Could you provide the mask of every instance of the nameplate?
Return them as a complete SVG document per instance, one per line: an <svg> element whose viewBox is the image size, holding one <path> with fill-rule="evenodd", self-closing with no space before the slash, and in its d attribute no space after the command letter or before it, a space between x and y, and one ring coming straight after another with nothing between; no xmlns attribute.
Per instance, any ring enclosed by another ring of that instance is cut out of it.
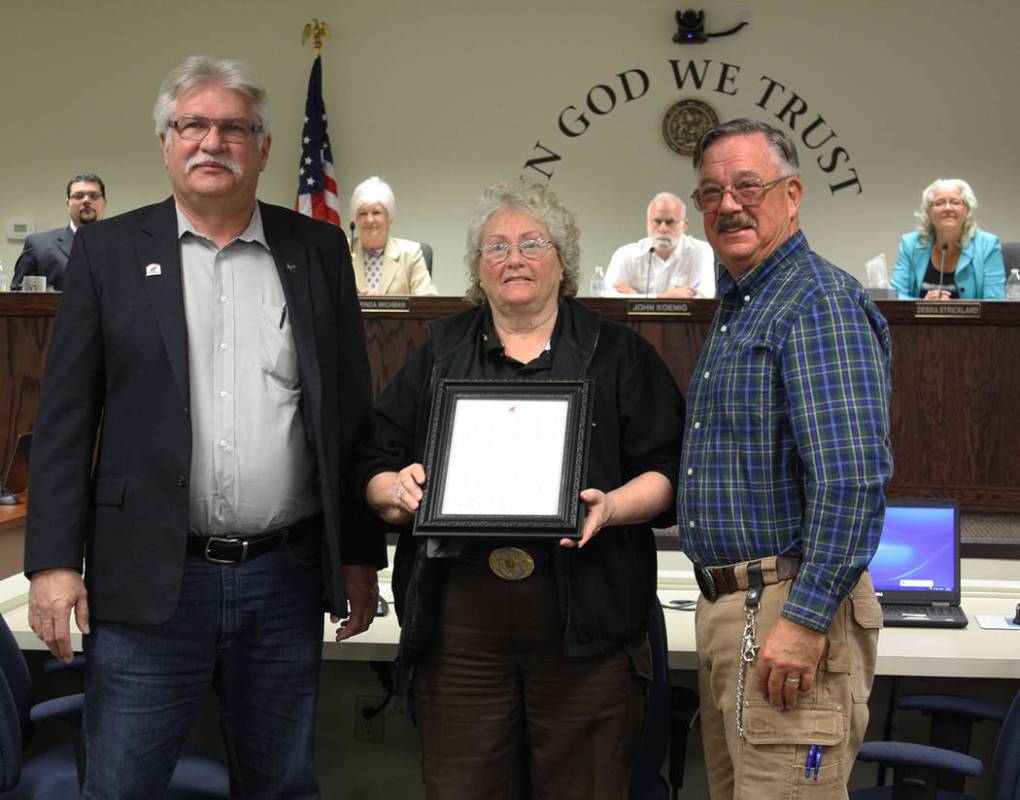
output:
<svg viewBox="0 0 1020 800"><path fill-rule="evenodd" d="M410 301L408 297L374 297L359 297L359 301L362 312L398 312L405 313L410 311Z"/></svg>
<svg viewBox="0 0 1020 800"><path fill-rule="evenodd" d="M941 319L958 318L965 318L972 319L982 317L982 303L977 301L924 301L915 303L915 318L937 318Z"/></svg>
<svg viewBox="0 0 1020 800"><path fill-rule="evenodd" d="M688 303L684 301L664 300L646 300L629 300L627 306L627 312L629 316L644 315L662 315L689 316L691 312Z"/></svg>

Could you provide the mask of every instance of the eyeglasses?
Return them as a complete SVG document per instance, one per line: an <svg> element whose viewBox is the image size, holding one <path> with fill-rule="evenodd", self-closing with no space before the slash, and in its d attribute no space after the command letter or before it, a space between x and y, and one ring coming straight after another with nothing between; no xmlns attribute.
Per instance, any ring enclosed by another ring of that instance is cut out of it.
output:
<svg viewBox="0 0 1020 800"><path fill-rule="evenodd" d="M657 227L661 225L671 228L675 227L682 223L684 219L664 218L654 218L650 220L654 227Z"/></svg>
<svg viewBox="0 0 1020 800"><path fill-rule="evenodd" d="M169 126L175 130L182 139L189 141L203 141L213 127L217 127L222 139L229 143L245 143L255 134L262 133L262 125L254 124L242 119L231 118L225 119L217 119L192 115L186 115L170 121Z"/></svg>
<svg viewBox="0 0 1020 800"><path fill-rule="evenodd" d="M710 184L702 187L692 193L691 197L697 209L704 213L713 213L718 209L724 196L728 193L732 195L735 202L746 208L757 206L761 204L768 189L786 179L793 176L786 175L767 182L756 179L744 179L728 187L724 187Z"/></svg>
<svg viewBox="0 0 1020 800"><path fill-rule="evenodd" d="M529 260L536 261L541 260L548 249L555 246L552 242L539 238L519 242L515 245L507 242L500 242L487 245L478 250L485 263L491 266L500 264L507 260L512 250L516 248L523 257Z"/></svg>
<svg viewBox="0 0 1020 800"><path fill-rule="evenodd" d="M965 205L965 203L961 198L957 198L940 198L932 201L931 206L934 208L943 208L947 205L953 208L959 208Z"/></svg>
<svg viewBox="0 0 1020 800"><path fill-rule="evenodd" d="M103 193L97 192L75 192L69 195L69 199L78 202L88 199L90 201L95 202L104 197Z"/></svg>

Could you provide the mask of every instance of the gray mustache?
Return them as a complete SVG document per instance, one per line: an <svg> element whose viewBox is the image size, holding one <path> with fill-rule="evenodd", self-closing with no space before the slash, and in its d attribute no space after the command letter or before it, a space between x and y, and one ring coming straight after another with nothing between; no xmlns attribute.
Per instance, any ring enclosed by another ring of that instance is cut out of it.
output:
<svg viewBox="0 0 1020 800"><path fill-rule="evenodd" d="M216 164L225 167L235 174L240 174L241 169L237 162L230 158L208 154L198 154L189 159L186 164L186 171L189 172L196 167L203 164Z"/></svg>
<svg viewBox="0 0 1020 800"><path fill-rule="evenodd" d="M749 215L742 213L733 214L719 217L716 221L714 227L717 232L724 232L746 228L757 228L755 220Z"/></svg>

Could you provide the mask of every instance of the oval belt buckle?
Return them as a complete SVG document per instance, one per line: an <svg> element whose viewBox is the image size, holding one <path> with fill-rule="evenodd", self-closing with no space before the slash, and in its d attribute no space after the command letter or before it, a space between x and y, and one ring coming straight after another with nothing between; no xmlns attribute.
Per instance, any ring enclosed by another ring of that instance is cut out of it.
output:
<svg viewBox="0 0 1020 800"><path fill-rule="evenodd" d="M494 574L503 579L513 581L522 580L528 577L533 573L535 566L532 556L524 550L516 547L501 547L491 551L488 558L489 567Z"/></svg>

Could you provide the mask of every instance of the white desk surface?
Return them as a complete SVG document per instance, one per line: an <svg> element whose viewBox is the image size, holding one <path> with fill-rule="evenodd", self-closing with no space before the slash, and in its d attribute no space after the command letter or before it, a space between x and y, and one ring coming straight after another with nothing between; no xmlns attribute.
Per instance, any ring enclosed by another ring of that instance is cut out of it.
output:
<svg viewBox="0 0 1020 800"><path fill-rule="evenodd" d="M966 559L963 563L962 576L963 591L962 606L970 618L969 626L962 630L883 629L879 639L878 674L940 677L1020 679L1020 632L1013 630L981 630L975 618L977 614L1012 615L1020 598L1020 581L1008 579L1017 574L1017 563ZM400 632L391 602L389 615L375 620L369 631L341 644L334 642L336 626L326 619L323 650L323 659L360 661L393 659ZM29 628L27 620L28 581L20 574L0 581L0 610L23 650L44 649L43 645ZM681 670L696 669L693 612L673 610L665 608L670 668ZM680 553L661 553L658 596L664 604L673 599L696 599L697 590L690 564ZM380 574L381 593L388 601L392 601L388 570ZM81 647L80 634L74 626L72 638L76 649Z"/></svg>

